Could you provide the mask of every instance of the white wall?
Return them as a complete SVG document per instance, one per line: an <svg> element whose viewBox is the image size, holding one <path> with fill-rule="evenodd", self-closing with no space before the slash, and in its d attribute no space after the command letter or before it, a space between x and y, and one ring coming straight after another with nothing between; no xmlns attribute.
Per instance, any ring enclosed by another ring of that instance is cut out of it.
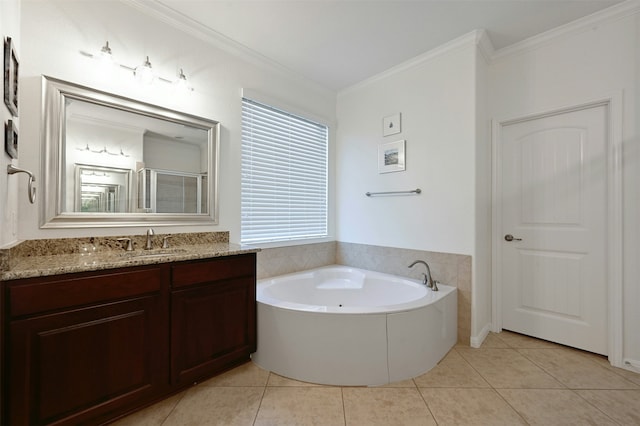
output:
<svg viewBox="0 0 640 426"><path fill-rule="evenodd" d="M337 241L463 254L474 254L475 168L475 45L472 38L467 42L457 42L449 49L408 66L395 70L342 92L338 95L337 108L338 123L336 161ZM406 171L383 174L377 173L377 144L406 139ZM402 133L390 136L382 137L382 118L398 112L402 114ZM394 197L366 197L365 192L407 190L417 188L422 190L422 195Z"/></svg>
<svg viewBox="0 0 640 426"><path fill-rule="evenodd" d="M57 0L40 1L22 0L21 97L21 166L34 169L40 179L40 78L43 74L221 122L219 190L220 219L218 226L168 227L162 232L230 231L232 241L239 241L240 211L240 164L241 88L252 88L331 122L335 121L335 94L298 78L254 61L249 62L182 32L145 14L123 2L105 1L84 2ZM79 51L98 51L108 38L117 61L135 67L148 55L154 68L161 76L171 78L182 67L195 91L184 98L177 97L168 87L142 88L133 83L125 71L116 71L116 78L102 79L94 61L81 55ZM144 228L101 228L70 230L39 229L39 206L29 206L26 196L19 199L19 239L25 239L115 235L144 233ZM26 192L24 181L20 190Z"/></svg>
<svg viewBox="0 0 640 426"><path fill-rule="evenodd" d="M586 102L593 99L606 97L616 91L623 91L623 186L624 220L623 225L624 243L624 357L640 361L640 334L637 329L640 322L640 240L640 135L638 127L639 120L640 82L640 7L636 6L634 14L586 26L582 30L527 47L507 55L502 55L491 64L489 78L490 115L499 120Z"/></svg>
<svg viewBox="0 0 640 426"><path fill-rule="evenodd" d="M204 168L200 158L206 157L207 149L207 145L205 141L203 147L190 143L181 143L171 139L145 135L144 139L143 160L145 167L166 170L170 170L195 173L207 172L206 164Z"/></svg>
<svg viewBox="0 0 640 426"><path fill-rule="evenodd" d="M19 149L19 160L13 160L14 166L21 166L25 155L21 148L22 144L20 128L20 118L12 117L10 112L4 104L4 84L2 84L3 95L0 101L0 116L2 124L0 128L1 141L0 150L0 248L9 246L16 242L18 237L17 188L19 179L26 180L26 175L20 174L9 176L6 172L7 166L12 163L12 159L6 152L4 148L4 124L10 119L15 120L20 137L18 141ZM0 33L2 41L2 51L4 52L4 41L7 36L11 37L16 49L18 59L22 59L20 49L22 44L20 38L20 0L2 0L0 4ZM27 198L26 189L20 194Z"/></svg>
<svg viewBox="0 0 640 426"><path fill-rule="evenodd" d="M477 45L485 36L482 31L476 31L339 94L337 108L339 126L337 134L337 240L346 242L471 255L472 259L471 344L480 344L491 323L491 149L489 120L486 109L488 64ZM376 158L378 143L406 139L407 171L387 174L378 174ZM392 136L382 137L382 117L397 112L402 113L402 133ZM418 188L423 190L420 196L367 198L364 194L368 191L388 191Z"/></svg>
<svg viewBox="0 0 640 426"><path fill-rule="evenodd" d="M480 346L490 329L492 318L492 252L491 248L492 236L492 229L491 144L491 132L490 119L487 108L489 93L487 86L488 82L489 66L488 58L482 54L483 50L477 49L475 65L476 79L475 106L476 110L475 123L476 127L475 182L475 243L472 270L473 281L472 296L472 304L471 345Z"/></svg>

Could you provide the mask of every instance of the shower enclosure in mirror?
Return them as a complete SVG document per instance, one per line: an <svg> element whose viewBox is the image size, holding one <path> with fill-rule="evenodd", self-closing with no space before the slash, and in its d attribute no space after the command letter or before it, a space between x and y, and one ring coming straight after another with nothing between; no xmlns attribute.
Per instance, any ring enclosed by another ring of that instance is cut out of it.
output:
<svg viewBox="0 0 640 426"><path fill-rule="evenodd" d="M45 192L41 227L66 227L180 224L214 224L217 219L217 181L219 124L213 121L170 110L43 76L44 110L44 162Z"/></svg>

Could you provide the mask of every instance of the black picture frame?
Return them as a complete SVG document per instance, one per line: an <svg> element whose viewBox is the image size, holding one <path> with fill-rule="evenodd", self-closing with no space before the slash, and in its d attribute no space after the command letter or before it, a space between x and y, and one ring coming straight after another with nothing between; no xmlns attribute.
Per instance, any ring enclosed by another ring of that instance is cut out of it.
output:
<svg viewBox="0 0 640 426"><path fill-rule="evenodd" d="M19 63L11 37L6 37L4 43L4 102L14 118L18 116L18 75Z"/></svg>
<svg viewBox="0 0 640 426"><path fill-rule="evenodd" d="M5 125L5 150L9 156L13 159L18 159L18 131L13 120L9 120Z"/></svg>

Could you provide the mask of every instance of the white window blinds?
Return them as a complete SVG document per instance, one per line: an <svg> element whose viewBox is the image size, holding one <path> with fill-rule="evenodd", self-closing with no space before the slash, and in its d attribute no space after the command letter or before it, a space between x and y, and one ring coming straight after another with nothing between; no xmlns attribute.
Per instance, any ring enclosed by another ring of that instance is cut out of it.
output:
<svg viewBox="0 0 640 426"><path fill-rule="evenodd" d="M271 242L327 236L327 188L328 132L327 126L319 124L243 97L242 104L241 243Z"/></svg>

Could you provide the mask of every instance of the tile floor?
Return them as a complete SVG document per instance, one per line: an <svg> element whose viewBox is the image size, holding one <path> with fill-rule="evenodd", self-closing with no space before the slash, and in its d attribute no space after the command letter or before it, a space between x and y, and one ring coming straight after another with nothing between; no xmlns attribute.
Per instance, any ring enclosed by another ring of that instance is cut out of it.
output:
<svg viewBox="0 0 640 426"><path fill-rule="evenodd" d="M337 387L313 385L288 379L269 372L249 363L193 387L175 396L116 422L116 426L135 425L297 425L574 425L640 425L640 374L611 367L603 357L509 332L490 334L480 349L458 345L433 369L420 377L380 387Z"/></svg>

